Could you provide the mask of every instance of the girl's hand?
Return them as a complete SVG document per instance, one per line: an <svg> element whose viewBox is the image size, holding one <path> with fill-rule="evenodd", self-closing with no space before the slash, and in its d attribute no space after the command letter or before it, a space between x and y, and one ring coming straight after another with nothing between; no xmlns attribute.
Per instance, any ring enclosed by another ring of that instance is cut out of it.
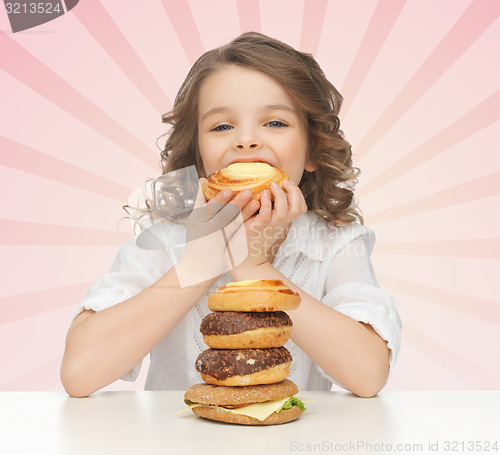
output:
<svg viewBox="0 0 500 455"><path fill-rule="evenodd" d="M244 268L259 265L274 258L280 245L286 237L291 221L299 217L307 211L307 205L303 195L299 187L289 180L285 180L283 189L276 183L271 184L271 191L274 197L274 203L271 203L269 192L265 191L261 194L260 208L259 213L249 218L244 224L245 232L247 237L248 251L247 257L238 268L240 270Z"/></svg>
<svg viewBox="0 0 500 455"><path fill-rule="evenodd" d="M192 213L188 216L186 241L183 256L176 266L177 274L182 287L203 282L210 279L215 280L225 271L241 261L246 257L247 249L246 240L234 235L238 230L259 208L259 203L252 200L252 193L248 190L240 193L233 198L232 190L223 190L207 203L200 188L204 181L200 178L200 185Z"/></svg>

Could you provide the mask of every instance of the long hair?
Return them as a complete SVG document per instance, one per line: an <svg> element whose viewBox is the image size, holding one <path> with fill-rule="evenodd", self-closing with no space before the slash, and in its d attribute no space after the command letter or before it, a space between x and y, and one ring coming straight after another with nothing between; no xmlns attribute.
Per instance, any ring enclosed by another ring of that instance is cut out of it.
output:
<svg viewBox="0 0 500 455"><path fill-rule="evenodd" d="M198 102L200 89L205 79L225 65L232 64L260 71L278 82L294 100L305 124L308 135L308 159L317 169L312 172L305 171L299 185L303 193L309 210L318 214L330 224L337 226L355 221L363 222L362 216L355 204L353 189L359 170L352 165L351 145L344 139L338 115L342 102L342 96L327 79L317 62L310 54L300 52L280 41L255 32L249 32L241 35L228 44L207 52L198 59L189 72L176 97L173 109L162 116L163 122L171 126L164 149L161 153L162 173L166 173L193 165L201 176L205 175L198 147Z"/></svg>

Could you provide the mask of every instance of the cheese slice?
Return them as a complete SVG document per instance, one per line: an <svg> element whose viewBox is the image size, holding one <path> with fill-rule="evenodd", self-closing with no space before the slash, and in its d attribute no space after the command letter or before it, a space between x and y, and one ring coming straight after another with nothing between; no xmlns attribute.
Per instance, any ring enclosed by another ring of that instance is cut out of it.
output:
<svg viewBox="0 0 500 455"><path fill-rule="evenodd" d="M268 417L274 412L279 411L283 405L288 400L289 396L287 398L260 403L256 403L234 409L229 409L219 406L195 403L190 405L181 411L177 412L178 415L190 409L197 407L203 407L219 408L224 411L236 414L244 415L255 418L261 421L265 420Z"/></svg>
<svg viewBox="0 0 500 455"><path fill-rule="evenodd" d="M289 398L279 400L275 400L262 403L257 403L251 404L243 407L230 410L236 414L244 415L255 418L261 421L265 420L268 417L275 412L280 410L283 405Z"/></svg>

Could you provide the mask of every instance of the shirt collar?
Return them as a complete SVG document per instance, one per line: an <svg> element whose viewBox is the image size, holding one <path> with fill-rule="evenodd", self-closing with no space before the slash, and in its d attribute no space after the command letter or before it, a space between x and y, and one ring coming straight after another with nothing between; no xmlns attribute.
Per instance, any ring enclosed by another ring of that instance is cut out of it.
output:
<svg viewBox="0 0 500 455"><path fill-rule="evenodd" d="M280 246L276 259L278 260L300 252L308 256L310 259L319 261L323 260L323 243L321 237L321 231L318 227L318 223L324 224L319 216L309 211L291 222L291 226L286 238ZM326 224L323 228L327 229Z"/></svg>

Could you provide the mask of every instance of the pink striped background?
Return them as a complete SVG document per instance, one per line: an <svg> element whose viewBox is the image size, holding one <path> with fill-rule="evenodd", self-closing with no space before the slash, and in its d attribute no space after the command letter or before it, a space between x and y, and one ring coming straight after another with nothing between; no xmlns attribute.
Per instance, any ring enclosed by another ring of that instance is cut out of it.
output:
<svg viewBox="0 0 500 455"><path fill-rule="evenodd" d="M500 385L500 303L498 287L500 240L498 216L500 185L499 80L500 2L493 0L271 0L146 0L139 2L85 0L63 17L24 32L11 34L3 2L0 6L0 151L1 216L0 265L0 390L61 390L58 374L66 331L75 307L93 281L107 271L119 245L131 236L121 208L134 188L160 172L156 139L165 132L159 116L169 110L178 88L191 65L203 51L225 43L243 31L259 30L315 55L328 76L346 97L342 114L343 130L354 147L356 165L362 168L358 196L368 224L374 228L379 239L372 258L381 284L395 295L404 324L403 348L387 388L394 390L494 390ZM142 389L148 361L135 384L118 381L109 390Z"/></svg>

